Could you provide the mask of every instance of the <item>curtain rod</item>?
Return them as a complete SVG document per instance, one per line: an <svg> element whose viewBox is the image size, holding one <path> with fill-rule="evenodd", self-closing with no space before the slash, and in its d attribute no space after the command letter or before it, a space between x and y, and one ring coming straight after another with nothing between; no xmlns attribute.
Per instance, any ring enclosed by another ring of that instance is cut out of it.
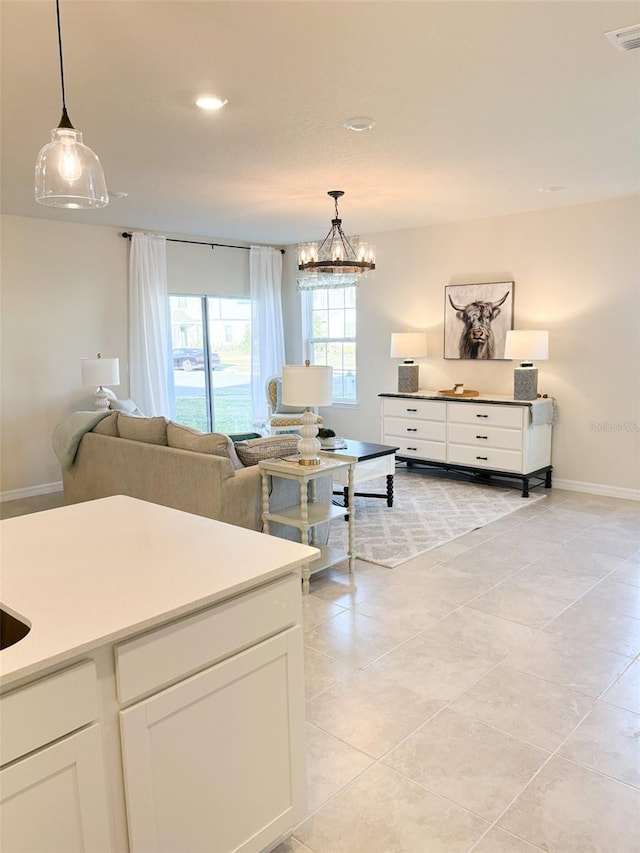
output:
<svg viewBox="0 0 640 853"><path fill-rule="evenodd" d="M170 238L165 238L169 242L184 243L189 244L210 246L211 248L220 247L249 250L251 246L242 246L209 242L196 241ZM133 235L129 232L122 232L120 236L123 238L130 240ZM283 248L279 250L283 255L285 251Z"/></svg>

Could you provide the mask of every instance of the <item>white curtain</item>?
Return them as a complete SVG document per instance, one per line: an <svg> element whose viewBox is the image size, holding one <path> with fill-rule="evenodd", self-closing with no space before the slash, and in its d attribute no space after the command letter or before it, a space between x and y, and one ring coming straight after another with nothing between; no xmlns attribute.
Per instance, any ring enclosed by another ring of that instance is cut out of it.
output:
<svg viewBox="0 0 640 853"><path fill-rule="evenodd" d="M252 246L250 250L250 292L252 312L252 330L251 363L253 419L255 428L263 427L267 416L266 383L270 377L281 373L285 357L281 291L282 275L282 255L280 251L270 247L256 247Z"/></svg>
<svg viewBox="0 0 640 853"><path fill-rule="evenodd" d="M130 394L140 410L147 416L163 415L170 418L175 418L175 397L171 351L171 329L167 279L166 238L162 236L136 233L132 236L130 256L129 294L130 310L129 318L130 364Z"/></svg>

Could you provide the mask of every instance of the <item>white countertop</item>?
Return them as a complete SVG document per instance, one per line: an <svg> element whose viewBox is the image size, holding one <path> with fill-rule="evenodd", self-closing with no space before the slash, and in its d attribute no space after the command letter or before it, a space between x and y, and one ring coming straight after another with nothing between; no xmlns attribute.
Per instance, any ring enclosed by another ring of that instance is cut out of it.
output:
<svg viewBox="0 0 640 853"><path fill-rule="evenodd" d="M33 625L28 636L0 653L0 682L2 686L108 643L114 642L267 582L318 556L318 549L128 497L116 496L0 521L1 557L0 601L4 609Z"/></svg>

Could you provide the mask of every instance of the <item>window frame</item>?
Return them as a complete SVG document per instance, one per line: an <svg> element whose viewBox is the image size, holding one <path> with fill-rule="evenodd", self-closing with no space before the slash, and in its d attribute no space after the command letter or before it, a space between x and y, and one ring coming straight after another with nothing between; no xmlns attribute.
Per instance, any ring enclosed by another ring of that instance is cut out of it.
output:
<svg viewBox="0 0 640 853"><path fill-rule="evenodd" d="M314 344L353 344L355 356L354 377L354 396L350 399L342 397L333 399L332 405L338 407L352 408L358 406L358 373L357 316L358 312L357 297L358 285L353 285L349 287L322 288L322 292L329 294L331 292L345 291L351 289L353 293L353 308L355 319L354 335L341 337L329 336L316 337L313 333L314 291L308 290L301 293L302 326L303 334L303 349L311 364L318 363L313 360ZM351 306L347 307L343 304L342 309L332 309L344 311L351 310ZM327 307L327 311L333 310Z"/></svg>

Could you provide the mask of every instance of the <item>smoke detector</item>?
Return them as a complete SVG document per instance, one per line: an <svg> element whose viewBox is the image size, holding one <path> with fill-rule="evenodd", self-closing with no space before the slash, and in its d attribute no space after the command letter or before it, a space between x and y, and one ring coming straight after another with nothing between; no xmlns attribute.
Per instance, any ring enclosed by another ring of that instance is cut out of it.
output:
<svg viewBox="0 0 640 853"><path fill-rule="evenodd" d="M623 51L628 51L640 48L640 25L636 25L624 28L606 32L605 35L618 50Z"/></svg>

